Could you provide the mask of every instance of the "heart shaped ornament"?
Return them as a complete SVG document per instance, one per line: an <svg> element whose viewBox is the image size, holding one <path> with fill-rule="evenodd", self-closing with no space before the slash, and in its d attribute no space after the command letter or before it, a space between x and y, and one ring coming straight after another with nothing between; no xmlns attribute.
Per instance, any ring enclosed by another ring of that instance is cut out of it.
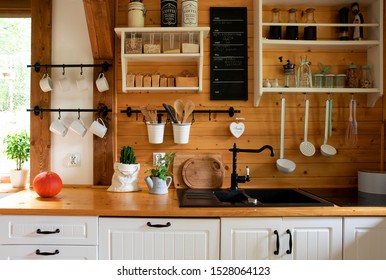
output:
<svg viewBox="0 0 386 280"><path fill-rule="evenodd" d="M230 131L233 136L237 138L238 138L243 134L245 130L245 126L244 123L238 122L232 122L230 125Z"/></svg>

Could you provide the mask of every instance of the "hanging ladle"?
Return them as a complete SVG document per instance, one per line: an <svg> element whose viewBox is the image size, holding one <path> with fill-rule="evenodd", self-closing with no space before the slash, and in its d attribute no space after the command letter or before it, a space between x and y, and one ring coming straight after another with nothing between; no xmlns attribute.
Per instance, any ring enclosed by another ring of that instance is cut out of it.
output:
<svg viewBox="0 0 386 280"><path fill-rule="evenodd" d="M309 105L309 101L307 98L305 101L305 114L304 133L304 140L300 145L300 150L302 154L309 157L314 155L315 153L315 148L313 144L307 140L308 128L308 123Z"/></svg>
<svg viewBox="0 0 386 280"><path fill-rule="evenodd" d="M329 113L330 101L328 100L326 100L326 104L325 121L325 128L324 139L324 143L321 147L321 151L322 155L327 156L325 157L330 157L334 156L337 152L335 148L332 146L327 144L328 135L329 129Z"/></svg>
<svg viewBox="0 0 386 280"><path fill-rule="evenodd" d="M284 134L285 126L284 128L285 118L285 101L284 97L282 97L281 102L281 122L280 143L280 157L276 162L277 169L281 172L286 173L290 173L294 171L296 167L296 164L290 160L286 159L284 159Z"/></svg>

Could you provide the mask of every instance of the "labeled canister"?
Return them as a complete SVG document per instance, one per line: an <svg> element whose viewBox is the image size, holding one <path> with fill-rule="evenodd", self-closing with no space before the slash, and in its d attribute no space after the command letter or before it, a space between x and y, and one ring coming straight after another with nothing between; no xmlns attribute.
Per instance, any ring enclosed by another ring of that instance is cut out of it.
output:
<svg viewBox="0 0 386 280"><path fill-rule="evenodd" d="M161 0L161 27L177 27L177 0Z"/></svg>
<svg viewBox="0 0 386 280"><path fill-rule="evenodd" d="M181 3L181 23L182 27L196 27L198 24L198 1L196 0L182 0Z"/></svg>
<svg viewBox="0 0 386 280"><path fill-rule="evenodd" d="M128 5L128 27L144 27L145 20L146 14L146 9L143 3L141 2L135 1L131 1Z"/></svg>

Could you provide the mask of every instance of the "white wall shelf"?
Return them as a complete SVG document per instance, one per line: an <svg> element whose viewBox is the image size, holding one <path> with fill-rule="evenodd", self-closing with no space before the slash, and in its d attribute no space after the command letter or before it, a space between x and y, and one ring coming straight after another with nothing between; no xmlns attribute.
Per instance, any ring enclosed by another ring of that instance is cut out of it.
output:
<svg viewBox="0 0 386 280"><path fill-rule="evenodd" d="M383 0L365 0L360 2L360 7L367 10L367 17L364 24L352 24L354 23L343 24L334 22L309 24L303 23L277 23L263 22L263 7L284 6L290 8L303 5L308 7L310 3L306 0L254 0L254 73L254 106L258 107L263 93L352 93L367 94L367 107L373 107L377 101L383 94ZM367 64L371 66L372 70L372 75L374 88L298 88L264 88L264 50L276 50L305 52L314 50L337 51L346 50L348 53L354 50L362 50L367 53ZM306 40L275 40L267 39L263 33L263 27L276 26L297 26L301 27L313 25L319 28L337 28L345 26L350 27L360 26L366 28L367 34L367 39L356 41L350 40L346 41L337 39L308 41ZM339 3L339 7L345 6L350 7L353 1L349 0L343 0L336 4L336 0L317 0L312 2L312 6L329 6L336 7Z"/></svg>
<svg viewBox="0 0 386 280"><path fill-rule="evenodd" d="M115 28L115 32L121 40L122 87L123 92L134 91L197 91L202 92L202 80L204 49L204 39L208 36L210 28L208 27L170 27L166 28L162 27L144 27L142 28ZM126 78L130 67L128 64L134 62L175 62L179 63L186 62L194 62L197 64L198 82L198 87L127 87ZM142 34L149 33L161 33L159 34L168 33L195 33L199 35L199 53L177 53L169 54L171 53L148 54L143 53L139 54L125 54L125 39L126 34L130 34L133 33L138 33Z"/></svg>

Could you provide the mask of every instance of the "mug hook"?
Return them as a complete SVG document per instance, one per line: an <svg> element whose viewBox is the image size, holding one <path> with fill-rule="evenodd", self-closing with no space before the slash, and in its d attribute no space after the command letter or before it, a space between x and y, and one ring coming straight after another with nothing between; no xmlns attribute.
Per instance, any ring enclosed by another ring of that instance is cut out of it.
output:
<svg viewBox="0 0 386 280"><path fill-rule="evenodd" d="M58 118L60 121L61 117L61 109L59 107L58 112L59 116Z"/></svg>
<svg viewBox="0 0 386 280"><path fill-rule="evenodd" d="M80 109L78 107L78 120L80 120Z"/></svg>
<svg viewBox="0 0 386 280"><path fill-rule="evenodd" d="M65 75L65 65L63 63L63 68L62 75Z"/></svg>
<svg viewBox="0 0 386 280"><path fill-rule="evenodd" d="M83 65L81 63L81 70L80 75L83 75Z"/></svg>

